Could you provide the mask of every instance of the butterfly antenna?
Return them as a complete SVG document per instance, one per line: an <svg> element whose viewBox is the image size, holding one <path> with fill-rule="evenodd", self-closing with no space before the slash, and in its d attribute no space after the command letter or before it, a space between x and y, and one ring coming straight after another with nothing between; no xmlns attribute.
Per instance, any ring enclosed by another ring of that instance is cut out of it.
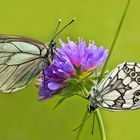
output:
<svg viewBox="0 0 140 140"><path fill-rule="evenodd" d="M51 41L52 43L54 39L60 25L61 21L61 19L59 19L58 22L57 26L54 32L52 37Z"/></svg>
<svg viewBox="0 0 140 140"><path fill-rule="evenodd" d="M55 34L54 35L52 39L52 42L57 37L58 34L60 34L67 27L75 21L76 18L73 18L69 23L65 25L58 33L56 33L58 31L56 30ZM59 27L59 26L58 26ZM58 28L57 28L58 29Z"/></svg>

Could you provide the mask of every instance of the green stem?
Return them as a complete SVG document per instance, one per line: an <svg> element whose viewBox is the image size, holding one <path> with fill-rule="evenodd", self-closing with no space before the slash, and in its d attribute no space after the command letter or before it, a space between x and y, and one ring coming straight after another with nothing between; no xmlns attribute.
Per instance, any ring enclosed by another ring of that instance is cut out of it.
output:
<svg viewBox="0 0 140 140"><path fill-rule="evenodd" d="M108 56L102 70L99 78L98 83L100 82L105 70L110 57L113 50L116 42L121 29L123 22L127 12L129 4L130 4L130 0L128 0L124 11L122 16L117 30L113 41L110 48L108 55Z"/></svg>
<svg viewBox="0 0 140 140"><path fill-rule="evenodd" d="M121 19L116 33L113 41L111 45L110 51L109 52L108 57L101 72L98 82L99 83L100 82L106 68L108 62L113 50L119 34L123 23L125 17L128 9L129 3L130 5L130 0L128 0L123 14ZM105 130L104 127L101 115L98 109L97 109L95 113L96 113L98 123L100 130L101 138L102 140L106 140Z"/></svg>
<svg viewBox="0 0 140 140"><path fill-rule="evenodd" d="M99 110L97 108L96 112L95 110L96 116L98 123L100 131L101 137L102 140L106 140L106 136L104 127L102 118Z"/></svg>
<svg viewBox="0 0 140 140"><path fill-rule="evenodd" d="M100 75L98 82L99 83L103 75L105 70L110 57L113 50L119 34L123 23L125 17L128 9L129 3L130 5L130 0L128 0L128 1L125 8L124 12L121 19L116 33L113 41L111 45L107 60L106 61ZM95 111L99 127L100 131L101 137L102 140L106 140L105 130L104 127L101 115L98 109ZM79 129L77 136L75 140L78 140L82 129L85 123L87 114L88 114L88 110L86 110L85 114ZM82 89L83 89L83 90L86 96L87 94L88 96L88 91L86 89L83 84L80 84ZM78 82L80 83L82 82Z"/></svg>

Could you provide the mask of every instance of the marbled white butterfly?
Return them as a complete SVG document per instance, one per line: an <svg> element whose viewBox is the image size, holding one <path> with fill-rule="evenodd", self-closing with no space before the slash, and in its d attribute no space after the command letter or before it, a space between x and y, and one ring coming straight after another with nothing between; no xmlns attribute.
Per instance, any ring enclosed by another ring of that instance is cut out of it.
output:
<svg viewBox="0 0 140 140"><path fill-rule="evenodd" d="M140 107L140 64L132 62L126 62L119 65L106 76L95 88L94 86L90 92L89 101L90 99L89 110L90 112L95 110L97 107L109 110L120 110L139 109Z"/></svg>

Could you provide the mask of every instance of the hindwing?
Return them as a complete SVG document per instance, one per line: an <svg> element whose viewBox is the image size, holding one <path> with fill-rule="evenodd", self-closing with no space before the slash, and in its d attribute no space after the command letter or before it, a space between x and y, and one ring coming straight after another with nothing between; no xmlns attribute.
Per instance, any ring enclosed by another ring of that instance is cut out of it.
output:
<svg viewBox="0 0 140 140"><path fill-rule="evenodd" d="M126 62L120 65L119 65L103 79L97 87L97 95L96 100L98 100L98 106L102 108L113 110L120 110L135 109L140 108L140 68L140 64L131 62Z"/></svg>

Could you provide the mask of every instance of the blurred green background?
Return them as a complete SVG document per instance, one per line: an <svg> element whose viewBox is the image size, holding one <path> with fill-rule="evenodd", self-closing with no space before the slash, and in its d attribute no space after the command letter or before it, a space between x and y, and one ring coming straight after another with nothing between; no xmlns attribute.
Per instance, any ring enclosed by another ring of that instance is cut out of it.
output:
<svg viewBox="0 0 140 140"><path fill-rule="evenodd" d="M74 17L78 17L75 23L74 23L62 33L58 36L65 41L67 36L76 41L79 36L83 37L87 41L91 39L95 41L97 45L102 45L109 49L111 44L127 1L128 0L66 0L0 0L0 34L11 34L28 36L46 43L49 41L56 26L58 19L62 18L62 25L64 25ZM38 102L38 91L35 85L35 80L33 80L28 87L21 91L13 94L8 95L0 94L0 140L70 140L74 140L76 133L71 130L80 123L88 103L79 97L74 97L67 100L57 109L53 110L54 105L58 102L59 96L42 102ZM134 61L139 62L140 44L140 0L132 0L121 31L110 60L108 66L110 70L123 61ZM101 110L107 136L107 140L140 140L140 110L124 112L112 112ZM92 117L86 123L79 140L100 140L99 130L96 123L94 134L90 135L91 131Z"/></svg>

